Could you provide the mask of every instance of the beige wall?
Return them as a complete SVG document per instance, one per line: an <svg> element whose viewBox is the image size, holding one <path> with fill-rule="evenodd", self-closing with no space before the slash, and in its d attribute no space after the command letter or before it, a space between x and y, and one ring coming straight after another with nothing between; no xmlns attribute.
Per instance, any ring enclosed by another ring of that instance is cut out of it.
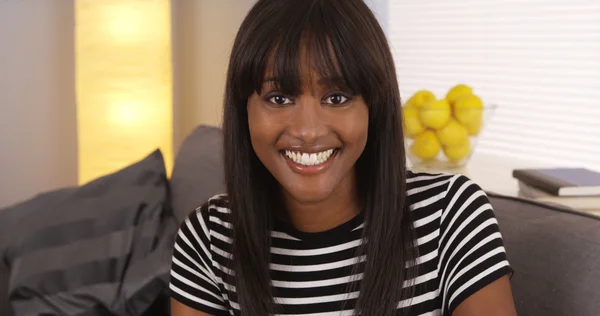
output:
<svg viewBox="0 0 600 316"><path fill-rule="evenodd" d="M184 137L199 124L220 126L226 71L229 57L234 38L241 22L255 0L173 0L173 23L175 83L175 144L176 150Z"/></svg>
<svg viewBox="0 0 600 316"><path fill-rule="evenodd" d="M74 73L74 22L73 1L67 0L0 0L0 208L32 196L40 192L77 184L77 151ZM240 24L255 0L173 0L174 79L175 117L174 145L176 150L185 136L199 124L220 125L224 84L229 55L234 38Z"/></svg>
<svg viewBox="0 0 600 316"><path fill-rule="evenodd" d="M21 0L0 0L0 208L24 199L43 191L76 184L77 180L77 154L73 56L73 1L62 0L27 1Z"/></svg>

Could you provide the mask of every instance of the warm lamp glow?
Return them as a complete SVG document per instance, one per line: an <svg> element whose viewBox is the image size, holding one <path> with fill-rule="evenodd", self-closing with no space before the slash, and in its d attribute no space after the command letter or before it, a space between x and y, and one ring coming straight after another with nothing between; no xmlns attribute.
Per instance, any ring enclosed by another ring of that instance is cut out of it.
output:
<svg viewBox="0 0 600 316"><path fill-rule="evenodd" d="M169 175L173 160L172 145L172 82L170 0L76 0L75 4L76 22L76 81L79 165L79 182L83 183L122 168L144 157L155 149L160 148L164 156Z"/></svg>

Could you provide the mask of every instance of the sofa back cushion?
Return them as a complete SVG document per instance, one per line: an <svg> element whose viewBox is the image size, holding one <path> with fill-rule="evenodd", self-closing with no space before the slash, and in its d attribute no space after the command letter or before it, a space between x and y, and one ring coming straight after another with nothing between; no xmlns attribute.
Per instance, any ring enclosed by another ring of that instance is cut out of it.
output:
<svg viewBox="0 0 600 316"><path fill-rule="evenodd" d="M215 127L201 125L194 130L185 140L180 148L176 158L171 178L172 199L173 211L177 220L181 222L195 209L201 205L214 195L225 192L224 187L224 182L222 148L222 133L220 129Z"/></svg>

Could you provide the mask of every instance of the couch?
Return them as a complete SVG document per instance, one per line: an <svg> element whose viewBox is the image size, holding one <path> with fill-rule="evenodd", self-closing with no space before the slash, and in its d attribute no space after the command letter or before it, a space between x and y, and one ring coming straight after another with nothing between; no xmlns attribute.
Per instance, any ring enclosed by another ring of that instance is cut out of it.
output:
<svg viewBox="0 0 600 316"><path fill-rule="evenodd" d="M600 315L600 218L557 207L521 199L503 196L488 192L503 234L509 259L515 271L511 280L515 301L519 315L533 315L556 316L562 315L593 316ZM136 165L138 169L131 171L124 177L112 181L131 182L127 189L135 188L140 196L134 201L128 201L117 212L127 212L132 208L132 219L138 227L142 218L146 226L158 231L140 231L132 236L148 235L152 243L134 240L127 246L119 249L128 253L128 261L120 265L119 282L128 282L120 287L134 289L125 293L119 288L119 299L85 298L98 301L87 315L168 315L168 299L165 294L168 281L168 255L170 248L166 246L172 239L177 223L181 222L189 212L212 195L223 191L220 129L201 125L186 139L177 155L172 175L164 187L155 165L159 157L154 153ZM85 203L72 207L64 203L76 192L80 192L81 188L66 188L38 196L0 212L0 299L0 315L14 315L10 307L17 306L23 310L23 305L8 304L8 292L19 280L14 265L7 264L6 245L22 239L30 231L18 227L22 217L30 218L35 212L43 212L49 209L71 212L79 217L77 210L85 209ZM136 195L128 194L124 197L113 191L108 207ZM140 183L151 183L153 190L149 196L145 189L139 189ZM127 266L137 264L136 269L143 271L131 276ZM152 161L157 172L148 172L148 158ZM94 195L94 205L105 203L99 195ZM68 199L60 203L51 201L53 193L55 199ZM27 297L29 292L23 290L20 298ZM143 176L133 177L141 170L145 171ZM108 190L105 184L98 187ZM5 232L12 229L12 236ZM49 314L63 314L57 311ZM55 304L53 309L62 307ZM84 197L89 198L89 191ZM130 228L120 227L125 231ZM14 256L14 248L10 255Z"/></svg>

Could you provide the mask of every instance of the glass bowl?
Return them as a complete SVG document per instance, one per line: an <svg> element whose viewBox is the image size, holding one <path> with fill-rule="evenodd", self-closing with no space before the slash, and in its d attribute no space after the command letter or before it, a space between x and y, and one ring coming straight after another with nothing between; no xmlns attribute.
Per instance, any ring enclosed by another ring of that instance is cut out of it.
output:
<svg viewBox="0 0 600 316"><path fill-rule="evenodd" d="M433 170L440 171L464 168L474 152L479 138L487 124L492 117L497 107L495 104L478 108L465 108L458 110L449 110L424 109L412 107L402 107L405 146L408 159L409 167L414 170Z"/></svg>

